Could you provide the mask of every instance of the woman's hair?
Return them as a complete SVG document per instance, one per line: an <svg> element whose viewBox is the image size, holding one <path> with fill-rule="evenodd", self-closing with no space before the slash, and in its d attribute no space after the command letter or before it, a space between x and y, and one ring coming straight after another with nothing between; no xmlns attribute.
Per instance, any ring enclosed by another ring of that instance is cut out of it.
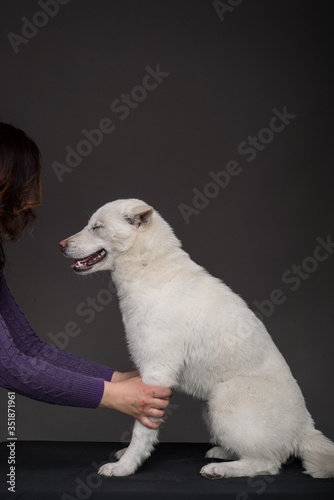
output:
<svg viewBox="0 0 334 500"><path fill-rule="evenodd" d="M26 227L33 222L35 215L34 209L41 204L41 196L40 173L41 169L40 152L35 142L22 131L11 125L0 122L0 272L3 268L4 264L4 256L2 245L3 240L18 240Z"/></svg>

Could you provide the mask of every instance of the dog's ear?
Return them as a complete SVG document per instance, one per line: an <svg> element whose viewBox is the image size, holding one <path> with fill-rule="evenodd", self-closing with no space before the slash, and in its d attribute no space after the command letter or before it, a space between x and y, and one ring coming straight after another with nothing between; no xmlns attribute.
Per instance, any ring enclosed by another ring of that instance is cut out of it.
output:
<svg viewBox="0 0 334 500"><path fill-rule="evenodd" d="M153 214L154 210L153 208L147 205L141 205L129 210L131 211L127 214L126 219L129 224L133 225L138 228L141 226L146 226L149 222Z"/></svg>

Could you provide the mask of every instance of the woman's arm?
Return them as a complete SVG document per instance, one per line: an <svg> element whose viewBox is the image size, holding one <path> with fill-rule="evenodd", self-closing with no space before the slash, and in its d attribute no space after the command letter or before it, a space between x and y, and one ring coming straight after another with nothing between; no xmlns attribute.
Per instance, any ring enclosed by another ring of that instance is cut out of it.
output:
<svg viewBox="0 0 334 500"><path fill-rule="evenodd" d="M104 391L104 379L89 376L62 368L49 363L47 361L30 356L20 351L15 344L4 320L0 313L0 385L3 387L34 399L53 404L91 408L97 408L101 401Z"/></svg>

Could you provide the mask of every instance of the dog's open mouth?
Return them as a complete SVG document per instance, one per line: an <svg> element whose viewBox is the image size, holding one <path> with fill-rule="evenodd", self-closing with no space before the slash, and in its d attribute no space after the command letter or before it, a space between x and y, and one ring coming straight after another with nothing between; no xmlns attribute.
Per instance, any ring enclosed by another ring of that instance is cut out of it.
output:
<svg viewBox="0 0 334 500"><path fill-rule="evenodd" d="M85 271L91 268L96 264L101 261L105 258L107 254L106 250L102 249L83 259L73 261L75 262L70 266L72 267L74 271L79 272Z"/></svg>

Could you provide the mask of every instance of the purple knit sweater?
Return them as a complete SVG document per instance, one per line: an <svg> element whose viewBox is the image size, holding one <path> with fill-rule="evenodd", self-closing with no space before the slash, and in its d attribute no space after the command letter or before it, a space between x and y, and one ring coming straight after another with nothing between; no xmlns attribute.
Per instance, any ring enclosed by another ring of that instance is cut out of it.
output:
<svg viewBox="0 0 334 500"><path fill-rule="evenodd" d="M16 303L7 286L4 276L0 273L0 386L37 400L53 404L91 408L97 408L104 392L104 380L110 381L114 370L94 363L57 348L40 340L35 333Z"/></svg>

